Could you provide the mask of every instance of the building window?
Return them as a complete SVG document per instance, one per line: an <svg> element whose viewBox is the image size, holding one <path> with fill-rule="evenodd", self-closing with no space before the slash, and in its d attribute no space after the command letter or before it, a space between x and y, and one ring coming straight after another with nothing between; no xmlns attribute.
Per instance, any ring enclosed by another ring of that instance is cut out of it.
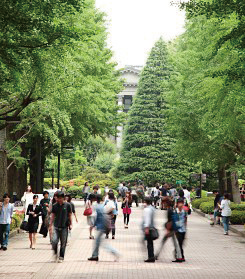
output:
<svg viewBox="0 0 245 279"><path fill-rule="evenodd" d="M123 100L124 106L124 112L128 112L132 104L132 96L130 95L125 95Z"/></svg>

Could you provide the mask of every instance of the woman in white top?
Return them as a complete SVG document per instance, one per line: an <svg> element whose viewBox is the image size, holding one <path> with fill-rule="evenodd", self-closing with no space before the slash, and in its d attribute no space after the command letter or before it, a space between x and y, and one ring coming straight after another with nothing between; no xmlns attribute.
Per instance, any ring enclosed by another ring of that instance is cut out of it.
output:
<svg viewBox="0 0 245 279"><path fill-rule="evenodd" d="M223 224L224 230L224 234L228 236L229 224L231 213L230 202L229 198L229 194L225 194L224 197L224 198L221 202L220 208L222 209L222 214L221 212Z"/></svg>
<svg viewBox="0 0 245 279"><path fill-rule="evenodd" d="M21 200L23 204L23 210L26 214L27 209L30 203L31 204L33 201L33 196L34 194L32 193L32 189L30 185L29 184L25 193L24 191L24 194L22 198L21 199ZM28 216L25 216L25 221L29 220L28 219Z"/></svg>

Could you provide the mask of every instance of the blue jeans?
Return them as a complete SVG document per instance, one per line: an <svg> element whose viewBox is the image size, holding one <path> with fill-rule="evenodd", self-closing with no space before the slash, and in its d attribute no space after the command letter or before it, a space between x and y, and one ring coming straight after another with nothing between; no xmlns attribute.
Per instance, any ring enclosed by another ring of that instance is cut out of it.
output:
<svg viewBox="0 0 245 279"><path fill-rule="evenodd" d="M97 233L95 243L94 250L92 256L93 257L98 257L99 255L99 249L101 245L102 240L102 236L106 233L104 231L98 230ZM117 250L112 247L108 244L104 246L106 247L105 248L110 252L115 255L119 255L118 254Z"/></svg>
<svg viewBox="0 0 245 279"><path fill-rule="evenodd" d="M228 232L229 228L229 226L230 216L222 216L223 225L225 233L226 232Z"/></svg>
<svg viewBox="0 0 245 279"><path fill-rule="evenodd" d="M68 228L56 228L55 226L54 230L52 242L52 247L54 251L55 254L57 254L59 239L60 241L60 258L63 258L64 260L65 251L67 242L68 232Z"/></svg>
<svg viewBox="0 0 245 279"><path fill-rule="evenodd" d="M7 247L8 243L8 241L10 230L10 224L0 224L0 243L2 247Z"/></svg>

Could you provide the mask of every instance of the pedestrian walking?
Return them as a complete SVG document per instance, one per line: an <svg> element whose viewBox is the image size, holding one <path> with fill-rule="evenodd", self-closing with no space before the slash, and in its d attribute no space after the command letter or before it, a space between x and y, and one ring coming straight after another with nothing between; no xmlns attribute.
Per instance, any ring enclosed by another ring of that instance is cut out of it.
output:
<svg viewBox="0 0 245 279"><path fill-rule="evenodd" d="M157 208L158 202L160 198L160 193L159 186L157 183L156 187L154 187L152 191L152 195L154 203L155 208Z"/></svg>
<svg viewBox="0 0 245 279"><path fill-rule="evenodd" d="M184 199L181 198L177 200L176 209L174 213L173 214L173 225L180 249L181 253L181 258L178 257L178 255L176 255L176 260L172 261L175 262L184 262L185 260L184 252L183 247L186 234L188 212L184 209L184 205L185 203ZM178 253L175 250L176 254Z"/></svg>
<svg viewBox="0 0 245 279"><path fill-rule="evenodd" d="M94 239L94 237L92 233L94 226L95 211L94 210L92 206L92 203L95 201L96 197L93 193L91 193L86 201L85 206L85 208L84 215L87 216L87 223L89 226L89 239Z"/></svg>
<svg viewBox="0 0 245 279"><path fill-rule="evenodd" d="M158 238L158 233L154 225L154 219L155 209L152 205L152 199L148 197L146 197L144 201L145 205L145 207L143 213L143 228L144 238L147 242L148 257L149 258L144 261L147 262L155 262L154 249L154 245L153 241Z"/></svg>
<svg viewBox="0 0 245 279"><path fill-rule="evenodd" d="M14 207L11 203L10 205L10 197L6 192L3 196L3 202L0 203L0 239L1 249L5 251L7 250L9 234L10 232L10 225L12 222L13 213Z"/></svg>
<svg viewBox="0 0 245 279"><path fill-rule="evenodd" d="M213 224L216 225L220 225L221 209L220 207L222 199L223 199L221 195L220 195L218 190L214 190L213 193L215 197L214 202L214 212L213 219L214 217Z"/></svg>
<svg viewBox="0 0 245 279"><path fill-rule="evenodd" d="M108 195L108 199L105 201L104 206L106 210L106 211L110 212L109 217L110 227L106 232L106 237L104 238L108 239L109 237L110 229L112 233L112 239L115 239L116 225L116 220L118 213L118 206L117 201L115 197L113 192L109 192ZM109 210L107 210L107 209L109 206ZM110 209L113 209L112 212Z"/></svg>
<svg viewBox="0 0 245 279"><path fill-rule="evenodd" d="M44 238L46 238L48 233L48 219L47 221L48 215L48 209L50 202L49 193L48 191L44 191L43 194L43 198L40 202L40 206L42 207L42 225L39 233L43 235Z"/></svg>
<svg viewBox="0 0 245 279"><path fill-rule="evenodd" d="M71 230L72 228L72 211L71 206L69 203L65 202L65 197L63 192L58 192L57 197L57 203L55 203L52 207L52 212L51 216L50 225L51 227L54 223L54 230L52 242L52 246L54 253L54 255L57 259L58 253L58 244L60 240L60 244L59 263L62 263L64 259L66 246L67 242L68 233L68 229Z"/></svg>
<svg viewBox="0 0 245 279"><path fill-rule="evenodd" d="M91 261L98 261L99 259L99 249L101 245L103 240L103 236L110 228L110 216L114 209L114 205L112 203L108 203L107 207L102 204L101 203L102 199L100 195L97 195L97 205L95 211L96 209L96 217L94 225L95 226L97 231L96 235L96 239L92 255L88 260ZM115 260L119 259L119 254L117 250L112 247L107 243L106 242L105 248L115 256Z"/></svg>
<svg viewBox="0 0 245 279"><path fill-rule="evenodd" d="M172 238L175 250L175 257L180 260L182 257L179 245L176 237L175 232L173 225L173 216L174 208L173 210L174 204L173 200L169 197L164 197L162 201L163 205L164 208L167 209L167 221L165 224L166 233L165 234L163 238L159 249L157 253L156 254L156 260L158 259L161 253L166 242L169 238Z"/></svg>
<svg viewBox="0 0 245 279"><path fill-rule="evenodd" d="M225 195L224 193L224 198L221 202L220 209L221 207L222 213L221 211L223 225L224 229L224 234L227 235L229 234L229 227L230 217L232 213L230 206L230 200L229 196L230 196L227 192Z"/></svg>
<svg viewBox="0 0 245 279"><path fill-rule="evenodd" d="M32 203L33 201L33 195L34 195L32 191L32 189L30 185L28 185L26 190L23 195L21 199L21 201L23 205L23 211L25 214L28 207L28 205ZM29 220L28 219L28 216L25 215L25 221Z"/></svg>
<svg viewBox="0 0 245 279"><path fill-rule="evenodd" d="M135 202L136 206L137 208L138 206L138 200L137 189L137 185L135 182L132 188L131 187L132 202Z"/></svg>
<svg viewBox="0 0 245 279"><path fill-rule="evenodd" d="M82 191L84 196L84 203L86 204L87 199L89 195L90 189L90 187L88 183L89 182L85 182L84 186Z"/></svg>
<svg viewBox="0 0 245 279"><path fill-rule="evenodd" d="M53 225L51 225L51 219L52 209L54 204L57 203L57 198L58 192L59 191L55 192L52 200L49 205L48 212L48 228L50 239L50 243L52 244L53 233L54 229Z"/></svg>
<svg viewBox="0 0 245 279"><path fill-rule="evenodd" d="M28 221L28 228L30 244L30 248L34 250L36 246L36 236L39 224L39 217L42 216L43 212L42 211L42 206L37 204L38 200L38 195L33 195L33 203L29 204L27 210L26 215L29 216Z"/></svg>
<svg viewBox="0 0 245 279"><path fill-rule="evenodd" d="M72 211L72 213L74 216L77 223L78 223L78 220L76 214L75 206L73 202L72 203L72 198L70 194L66 194L65 197L65 201L69 203L70 203Z"/></svg>
<svg viewBox="0 0 245 279"><path fill-rule="evenodd" d="M127 230L128 228L128 226L131 212L132 202L132 197L130 192L127 192L125 198L123 199L122 206L124 218L124 226Z"/></svg>

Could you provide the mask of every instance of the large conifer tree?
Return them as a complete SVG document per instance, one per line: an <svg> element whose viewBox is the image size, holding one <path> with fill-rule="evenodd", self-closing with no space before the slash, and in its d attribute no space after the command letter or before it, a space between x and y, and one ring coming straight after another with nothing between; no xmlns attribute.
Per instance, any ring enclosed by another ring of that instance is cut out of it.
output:
<svg viewBox="0 0 245 279"><path fill-rule="evenodd" d="M169 181L173 182L177 179L182 179L188 173L183 170L187 170L187 166L179 163L175 155L172 151L172 146L174 141L168 134L166 130L166 104L163 98L163 94L164 88L163 84L169 79L171 70L168 62L167 45L161 38L151 50L149 57L141 75L137 92L132 106L128 116L128 121L124 130L124 134L123 145L121 153L121 157L118 169L124 176L124 180L143 180L148 183L159 181Z"/></svg>

